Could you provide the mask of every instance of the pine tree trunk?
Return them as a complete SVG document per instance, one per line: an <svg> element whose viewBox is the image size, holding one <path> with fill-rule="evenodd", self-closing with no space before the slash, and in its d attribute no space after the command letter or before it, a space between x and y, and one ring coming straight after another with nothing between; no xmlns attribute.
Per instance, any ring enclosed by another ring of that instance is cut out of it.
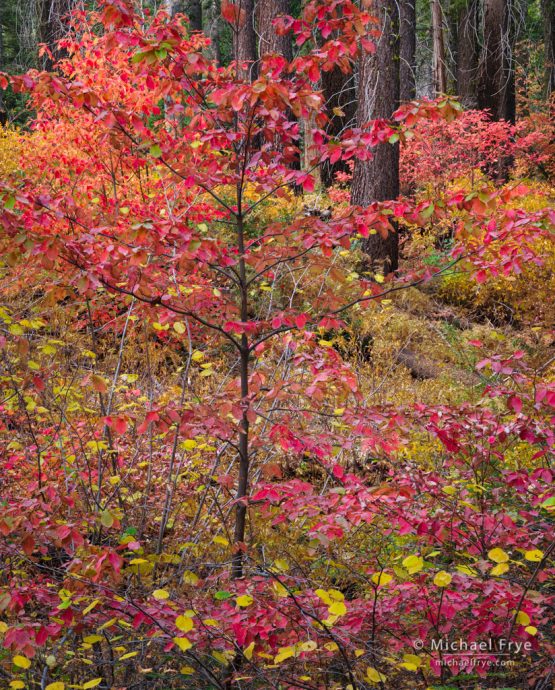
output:
<svg viewBox="0 0 555 690"><path fill-rule="evenodd" d="M484 28L483 45L478 74L478 108L489 111L494 120L504 119L514 124L516 112L514 66L512 53L514 42L514 37L511 25L510 9L506 0L484 0Z"/></svg>
<svg viewBox="0 0 555 690"><path fill-rule="evenodd" d="M457 88L457 93L466 108L476 108L477 104L476 84L478 60L477 39L477 5L476 0L468 0L467 4L462 7L459 12L457 27L457 46L456 50L457 60L456 70Z"/></svg>
<svg viewBox="0 0 555 690"><path fill-rule="evenodd" d="M4 71L5 67L4 60L5 60L4 55L3 27L3 18L2 7L0 4L0 71ZM3 94L3 89L0 89L0 125L4 126L7 121L7 115L6 111L4 107Z"/></svg>
<svg viewBox="0 0 555 690"><path fill-rule="evenodd" d="M190 21L190 26L192 30L197 31L202 31L203 27L202 20L202 6L200 0L188 0L185 4L184 12L188 17Z"/></svg>
<svg viewBox="0 0 555 690"><path fill-rule="evenodd" d="M345 74L337 67L330 71L322 73L321 81L328 114L330 119L326 129L330 136L336 138L340 136L344 130L355 125L357 108L354 79L352 74ZM321 174L323 186L330 187L333 183L337 172L347 172L349 168L343 160L333 163L326 162L322 167Z"/></svg>
<svg viewBox="0 0 555 690"><path fill-rule="evenodd" d="M291 61L293 56L292 41L290 34L284 35L278 35L275 30L273 22L277 17L291 13L290 0L257 0L256 5L256 16L258 47L258 55L261 57L266 54L274 53L281 55L289 62Z"/></svg>
<svg viewBox="0 0 555 690"><path fill-rule="evenodd" d="M213 58L218 66L222 66L222 57L220 37L221 23L220 4L220 0L208 0L208 4L204 6L204 14L207 19L206 24L207 25L206 32L211 41L211 50Z"/></svg>
<svg viewBox="0 0 555 690"><path fill-rule="evenodd" d="M396 0L376 0L373 11L381 23L381 34L377 41L377 49L374 55L365 54L361 57L359 67L359 85L357 119L357 126L362 126L372 119L379 118L390 118L399 103L399 18ZM399 195L399 144L392 145L385 143L377 146L374 151L374 157L369 161L356 160L352 185L352 204L365 206L375 201L394 199ZM374 234L365 240L364 248L371 264L383 263L384 273L395 271L398 267L398 236L396 232L384 239L378 234Z"/></svg>
<svg viewBox="0 0 555 690"><path fill-rule="evenodd" d="M445 56L445 47L443 25L443 11L439 0L431 0L432 30L433 56L433 73L434 91L436 95L444 94L447 90L446 65Z"/></svg>
<svg viewBox="0 0 555 690"><path fill-rule="evenodd" d="M400 59L399 68L400 90L400 102L413 100L416 95L415 77L416 73L416 0L400 0L399 4L400 18L400 42L399 47Z"/></svg>
<svg viewBox="0 0 555 690"><path fill-rule="evenodd" d="M542 0L542 10L544 34L544 47L545 51L544 60L544 68L545 72L544 83L544 89L545 97L548 98L555 92L555 0Z"/></svg>
<svg viewBox="0 0 555 690"><path fill-rule="evenodd" d="M53 56L53 61L46 53L42 59L42 65L43 69L50 71L53 67L54 62L64 56L63 52L58 49L57 42L64 37L68 29L68 16L75 5L75 0L42 0L41 6L40 27L40 42L46 44Z"/></svg>
<svg viewBox="0 0 555 690"><path fill-rule="evenodd" d="M255 5L254 0L237 0L236 5L240 10L241 18L237 26L233 27L234 31L233 45L234 59L237 64L238 75L243 78L251 81L256 78L257 66L256 64L257 58L255 24Z"/></svg>

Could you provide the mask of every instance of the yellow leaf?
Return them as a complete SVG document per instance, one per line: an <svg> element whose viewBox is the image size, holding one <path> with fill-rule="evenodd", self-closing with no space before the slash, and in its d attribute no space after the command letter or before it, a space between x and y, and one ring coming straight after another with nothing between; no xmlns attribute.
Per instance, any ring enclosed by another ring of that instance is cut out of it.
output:
<svg viewBox="0 0 555 690"><path fill-rule="evenodd" d="M173 637L173 642L178 646L181 651L186 651L192 647L192 644L187 637L175 637L174 639Z"/></svg>
<svg viewBox="0 0 555 690"><path fill-rule="evenodd" d="M347 608L343 602L338 601L333 603L328 608L329 613L336 616L341 616L347 614Z"/></svg>
<svg viewBox="0 0 555 690"><path fill-rule="evenodd" d="M433 582L438 587L447 587L451 583L452 579L451 575L445 571L439 571L435 576Z"/></svg>
<svg viewBox="0 0 555 690"><path fill-rule="evenodd" d="M224 546L228 546L229 545L229 541L225 538L221 536L217 536L213 538L213 542L220 545Z"/></svg>
<svg viewBox="0 0 555 690"><path fill-rule="evenodd" d="M374 276L374 280L380 284L384 282L384 276L381 274L375 274Z"/></svg>
<svg viewBox="0 0 555 690"><path fill-rule="evenodd" d="M469 566L465 565L459 565L455 567L458 571L464 574L474 577L477 575L477 571Z"/></svg>
<svg viewBox="0 0 555 690"><path fill-rule="evenodd" d="M229 662L227 658L224 653L217 651L219 650L216 650L212 652L212 656L220 663L224 665L228 665Z"/></svg>
<svg viewBox="0 0 555 690"><path fill-rule="evenodd" d="M378 671L372 667L367 667L366 677L370 682L374 683L385 682L386 676Z"/></svg>
<svg viewBox="0 0 555 690"><path fill-rule="evenodd" d="M323 347L332 347L333 343L330 341L323 339L322 339L318 341L318 344Z"/></svg>
<svg viewBox="0 0 555 690"><path fill-rule="evenodd" d="M526 551L525 556L524 556L526 560L533 562L540 562L543 558L544 555L542 551L537 549L532 550Z"/></svg>
<svg viewBox="0 0 555 690"><path fill-rule="evenodd" d="M519 611L516 617L516 622L521 625L526 626L530 625L530 618L527 613L523 611Z"/></svg>
<svg viewBox="0 0 555 690"><path fill-rule="evenodd" d="M184 632L188 632L193 629L194 625L193 621L190 617L181 615L177 618L175 622L176 626L180 631Z"/></svg>
<svg viewBox="0 0 555 690"><path fill-rule="evenodd" d="M83 615L85 615L87 614L95 608L100 602L100 600L96 599L83 610Z"/></svg>
<svg viewBox="0 0 555 690"><path fill-rule="evenodd" d="M509 556L505 551L500 548L494 548L488 552L488 558L496 563L504 563L509 560Z"/></svg>
<svg viewBox="0 0 555 690"><path fill-rule="evenodd" d="M243 652L244 655L247 660L251 660L253 655L255 644L254 642L251 642L245 649Z"/></svg>
<svg viewBox="0 0 555 690"><path fill-rule="evenodd" d="M93 644L99 642L100 642L104 639L102 636L98 635L91 635L83 638L83 642L87 644Z"/></svg>
<svg viewBox="0 0 555 690"><path fill-rule="evenodd" d="M494 576L499 576L505 573L509 570L509 565L506 563L499 563L499 564L495 566L491 569L490 574Z"/></svg>
<svg viewBox="0 0 555 690"><path fill-rule="evenodd" d="M280 648L279 652L274 658L274 664L278 664L287 659L295 655L295 651L294 647L288 646L290 647Z"/></svg>
<svg viewBox="0 0 555 690"><path fill-rule="evenodd" d="M310 640L301 644L298 649L303 652L308 652L313 651L318 648L317 647L317 643L314 641Z"/></svg>
<svg viewBox="0 0 555 690"><path fill-rule="evenodd" d="M281 583L277 582L273 582L272 584L272 588L277 596L281 598L288 597L289 593L287 589Z"/></svg>
<svg viewBox="0 0 555 690"><path fill-rule="evenodd" d="M199 580L198 576L194 573L190 571L187 570L183 575L183 581L188 584L195 585L197 584Z"/></svg>
<svg viewBox="0 0 555 690"><path fill-rule="evenodd" d="M45 690L65 690L65 684L62 682L55 682L46 686Z"/></svg>
<svg viewBox="0 0 555 690"><path fill-rule="evenodd" d="M102 678L96 678L87 682L83 685L83 690L88 690L97 686L102 682Z"/></svg>
<svg viewBox="0 0 555 690"><path fill-rule="evenodd" d="M14 665L20 668L27 669L31 666L31 661L26 657L19 655L17 655L13 657L12 661Z"/></svg>
<svg viewBox="0 0 555 690"><path fill-rule="evenodd" d="M423 561L422 557L412 555L405 558L402 562L403 567L406 569L409 574L414 574L422 570L423 566Z"/></svg>
<svg viewBox="0 0 555 690"><path fill-rule="evenodd" d="M403 662L398 665L408 671L413 671L413 672L418 670L418 666L413 663L409 662Z"/></svg>
<svg viewBox="0 0 555 690"><path fill-rule="evenodd" d="M113 526L114 522L114 517L110 511L106 510L104 510L101 514L100 519L101 523L104 527L109 528Z"/></svg>
<svg viewBox="0 0 555 690"><path fill-rule="evenodd" d="M165 600L169 598L169 593L167 590L161 589L157 589L152 592L152 596L157 600Z"/></svg>
<svg viewBox="0 0 555 690"><path fill-rule="evenodd" d="M372 582L378 586L382 586L387 584L393 579L391 575L386 573L382 572L380 573L374 573L372 576Z"/></svg>
<svg viewBox="0 0 555 690"><path fill-rule="evenodd" d="M192 360L196 362L197 362L201 361L204 357L204 353L198 350L194 351L191 357Z"/></svg>
<svg viewBox="0 0 555 690"><path fill-rule="evenodd" d="M184 666L180 668L180 673L183 675L191 675L195 673L195 669L192 667L188 666Z"/></svg>
<svg viewBox="0 0 555 690"><path fill-rule="evenodd" d="M20 690L24 688L25 688L25 684L23 681L19 680L15 680L10 682L9 687L13 690Z"/></svg>
<svg viewBox="0 0 555 690"><path fill-rule="evenodd" d="M331 599L335 601L344 601L344 597L343 593L338 590L334 589L330 589L329 591L328 589L328 594Z"/></svg>
<svg viewBox="0 0 555 690"><path fill-rule="evenodd" d="M331 597L329 596L328 592L322 589L316 589L315 593L326 605L330 606L332 603Z"/></svg>
<svg viewBox="0 0 555 690"><path fill-rule="evenodd" d="M138 651L134 651L124 654L123 656L119 657L119 661L125 660L131 658L132 658L138 655Z"/></svg>
<svg viewBox="0 0 555 690"><path fill-rule="evenodd" d="M185 333L186 329L186 328L183 322L174 322L173 327L176 333L181 334Z"/></svg>
<svg viewBox="0 0 555 690"><path fill-rule="evenodd" d="M246 607L252 604L254 600L252 596L248 595L243 595L236 598L236 602L238 606L242 607Z"/></svg>
<svg viewBox="0 0 555 690"><path fill-rule="evenodd" d="M404 654L403 657L403 662L411 664L415 666L415 667L419 667L421 665L422 661L417 655L409 654Z"/></svg>
<svg viewBox="0 0 555 690"><path fill-rule="evenodd" d="M530 625L525 627L525 631L529 634L533 636L535 636L536 635L538 631L536 627Z"/></svg>
<svg viewBox="0 0 555 690"><path fill-rule="evenodd" d="M198 446L196 445L198 445L196 441L192 439L188 439L184 441L183 440L182 446L186 451L192 450Z"/></svg>

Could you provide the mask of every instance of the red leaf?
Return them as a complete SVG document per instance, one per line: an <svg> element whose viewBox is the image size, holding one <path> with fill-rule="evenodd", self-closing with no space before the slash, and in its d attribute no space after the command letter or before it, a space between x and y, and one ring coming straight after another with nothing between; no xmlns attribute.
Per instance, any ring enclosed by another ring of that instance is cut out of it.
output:
<svg viewBox="0 0 555 690"><path fill-rule="evenodd" d="M508 398L508 404L509 408L513 410L517 414L521 412L522 408L522 400L517 396L513 395Z"/></svg>
<svg viewBox="0 0 555 690"><path fill-rule="evenodd" d="M22 542L22 547L24 552L27 556L31 556L34 550L35 544L34 538L30 535L27 535Z"/></svg>
<svg viewBox="0 0 555 690"><path fill-rule="evenodd" d="M299 314L295 319L295 323L297 327L297 328L302 329L304 328L306 324L308 319L307 315L303 313L304 314Z"/></svg>

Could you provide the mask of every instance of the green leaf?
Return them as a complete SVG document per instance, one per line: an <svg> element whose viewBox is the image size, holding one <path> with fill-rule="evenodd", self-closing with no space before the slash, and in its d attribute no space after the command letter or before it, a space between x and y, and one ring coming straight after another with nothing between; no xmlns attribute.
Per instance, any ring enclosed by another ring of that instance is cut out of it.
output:
<svg viewBox="0 0 555 690"><path fill-rule="evenodd" d="M224 600L229 599L232 595L230 592L226 591L219 591L214 595L216 600Z"/></svg>
<svg viewBox="0 0 555 690"><path fill-rule="evenodd" d="M155 144L150 149L150 155L154 157L155 158L160 158L162 155L162 151L159 145Z"/></svg>

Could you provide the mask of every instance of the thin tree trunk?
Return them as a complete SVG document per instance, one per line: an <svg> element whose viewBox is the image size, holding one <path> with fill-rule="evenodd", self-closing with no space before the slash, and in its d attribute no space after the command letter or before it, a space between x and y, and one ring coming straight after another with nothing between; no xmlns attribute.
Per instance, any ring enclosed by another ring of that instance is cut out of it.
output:
<svg viewBox="0 0 555 690"><path fill-rule="evenodd" d="M476 0L470 0L459 11L457 27L457 63L456 68L457 92L463 105L467 108L476 108L477 104L476 84L478 61L477 38L477 5Z"/></svg>
<svg viewBox="0 0 555 690"><path fill-rule="evenodd" d="M432 30L433 56L433 74L434 90L436 95L444 94L447 90L447 83L445 53L445 46L443 26L443 11L439 0L431 0Z"/></svg>
<svg viewBox="0 0 555 690"><path fill-rule="evenodd" d="M231 574L233 578L241 578L243 574L245 536L247 519L247 499L249 491L250 455L248 406L250 365L250 352L247 337L243 332L241 337L239 370L240 376L241 403L244 407L239 427L238 449L239 453L238 481L236 495L236 505L234 533L234 540L235 552L232 558ZM240 258L238 267L239 277L239 287L241 298L241 321L248 321L248 311L249 285L247 280L246 267L244 256L244 229L242 211L242 192L238 186L237 202L238 206L238 213L236 218L237 240L237 247Z"/></svg>
<svg viewBox="0 0 555 690"><path fill-rule="evenodd" d="M289 62L292 60L293 55L292 42L290 34L284 35L277 35L273 22L277 17L291 13L290 0L256 0L256 36L258 44L258 55L261 57L266 54L278 54L282 56Z"/></svg>
<svg viewBox="0 0 555 690"><path fill-rule="evenodd" d="M409 101L414 99L416 95L416 82L415 78L416 72L416 0L399 0L400 22L400 30L399 59L400 101Z"/></svg>
<svg viewBox="0 0 555 690"><path fill-rule="evenodd" d="M510 10L505 0L484 0L484 28L483 45L479 68L478 94L478 107L489 111L494 120L504 119L514 124L516 112L514 68L513 53L514 36L511 30L511 23Z"/></svg>
<svg viewBox="0 0 555 690"><path fill-rule="evenodd" d="M381 32L375 54L365 54L360 58L357 126L363 126L372 119L379 118L389 119L399 104L399 20L396 0L377 0L374 6L374 12L381 22ZM398 144L391 145L386 143L377 146L374 151L374 158L368 161L356 160L352 185L352 204L365 206L375 201L394 199L399 195L399 149ZM398 266L398 236L395 231L385 238L375 233L365 240L364 248L372 263L383 262L384 272L388 273L396 270Z"/></svg>

